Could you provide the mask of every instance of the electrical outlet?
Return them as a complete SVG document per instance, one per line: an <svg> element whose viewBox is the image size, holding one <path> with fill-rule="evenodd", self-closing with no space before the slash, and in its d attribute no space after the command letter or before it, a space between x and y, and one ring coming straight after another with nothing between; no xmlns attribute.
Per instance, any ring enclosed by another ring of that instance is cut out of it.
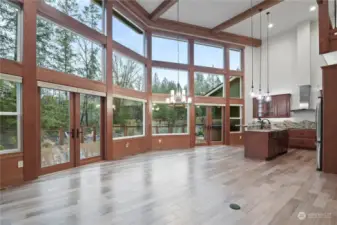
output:
<svg viewBox="0 0 337 225"><path fill-rule="evenodd" d="M159 139L158 142L161 143L162 143L162 139Z"/></svg>
<svg viewBox="0 0 337 225"><path fill-rule="evenodd" d="M242 138L242 136L240 136L240 141Z"/></svg>
<svg viewBox="0 0 337 225"><path fill-rule="evenodd" d="M129 142L127 142L125 146L127 149L129 146Z"/></svg>
<svg viewBox="0 0 337 225"><path fill-rule="evenodd" d="M18 168L22 168L23 166L23 161L21 160L19 161L18 162Z"/></svg>

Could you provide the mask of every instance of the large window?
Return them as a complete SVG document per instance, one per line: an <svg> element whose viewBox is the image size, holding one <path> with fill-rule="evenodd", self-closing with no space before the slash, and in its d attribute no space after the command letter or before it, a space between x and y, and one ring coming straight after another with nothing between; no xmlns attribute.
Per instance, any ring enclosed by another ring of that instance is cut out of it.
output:
<svg viewBox="0 0 337 225"><path fill-rule="evenodd" d="M241 50L230 49L229 51L230 63L230 70L233 71L240 71L242 70L241 65L242 64L241 59Z"/></svg>
<svg viewBox="0 0 337 225"><path fill-rule="evenodd" d="M211 74L196 72L194 76L194 85L195 95L199 96L216 97L224 97L225 95L225 86L224 77L223 75Z"/></svg>
<svg viewBox="0 0 337 225"><path fill-rule="evenodd" d="M156 36L152 36L152 59L154 60L170 62L177 63L187 64L188 62L188 42L184 40L180 40L160 37ZM178 57L178 46L179 48L179 60ZM179 42L179 47L178 45Z"/></svg>
<svg viewBox="0 0 337 225"><path fill-rule="evenodd" d="M239 76L231 76L229 80L230 84L230 98L242 98L242 78Z"/></svg>
<svg viewBox="0 0 337 225"><path fill-rule="evenodd" d="M188 93L188 72L186 71L158 68L152 68L152 92L155 93L164 93L168 94L172 90L177 90L178 85L180 86L179 87L186 90L186 93Z"/></svg>
<svg viewBox="0 0 337 225"><path fill-rule="evenodd" d="M219 68L224 68L224 49L223 47L219 47L207 45L204 45L195 43L194 46L194 64L200 66L210 67Z"/></svg>
<svg viewBox="0 0 337 225"><path fill-rule="evenodd" d="M46 3L54 7L60 11L70 16L84 24L100 32L103 32L103 11L101 3L105 1L93 0L56 0L58 1L52 0L45 0Z"/></svg>
<svg viewBox="0 0 337 225"><path fill-rule="evenodd" d="M152 133L153 135L158 134L181 134L188 133L188 109L184 106L172 106L167 104L155 103L153 104L152 115Z"/></svg>
<svg viewBox="0 0 337 225"><path fill-rule="evenodd" d="M19 38L20 36L18 31L20 24L20 9L14 5L4 0L1 0L0 3L0 58L4 58L12 60L19 60L19 53L18 49L19 43Z"/></svg>
<svg viewBox="0 0 337 225"><path fill-rule="evenodd" d="M21 89L21 83L20 79L12 76L4 75L0 74L0 154L5 152L20 151L21 149Z"/></svg>
<svg viewBox="0 0 337 225"><path fill-rule="evenodd" d="M233 132L240 132L242 129L241 124L242 126L242 106L230 106L230 131Z"/></svg>
<svg viewBox="0 0 337 225"><path fill-rule="evenodd" d="M145 107L143 102L132 100L120 98L113 98L113 110L114 108L113 117L113 138L125 137L136 136L141 136L145 134L144 125L145 121L144 116Z"/></svg>
<svg viewBox="0 0 337 225"><path fill-rule="evenodd" d="M113 11L114 14L113 19L113 40L136 52L141 55L144 55L144 51L145 47L144 42L145 44L144 32L116 11Z"/></svg>
<svg viewBox="0 0 337 225"><path fill-rule="evenodd" d="M66 73L75 75L92 80L104 81L104 78L102 70L102 46L82 37L79 35L74 33L43 18L39 17L37 19L37 64L38 66Z"/></svg>
<svg viewBox="0 0 337 225"><path fill-rule="evenodd" d="M145 91L145 68L144 64L142 64L130 58L123 56L119 53L113 52L113 82L114 84L119 86L125 88L133 89L139 91Z"/></svg>

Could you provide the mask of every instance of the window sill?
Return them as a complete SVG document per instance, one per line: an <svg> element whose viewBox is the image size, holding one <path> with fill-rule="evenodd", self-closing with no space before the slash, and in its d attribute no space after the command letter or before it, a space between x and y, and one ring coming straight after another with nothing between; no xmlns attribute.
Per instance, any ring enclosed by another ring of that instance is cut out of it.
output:
<svg viewBox="0 0 337 225"><path fill-rule="evenodd" d="M10 149L6 150L0 150L0 155L4 154L17 153L21 152L21 150L17 149Z"/></svg>
<svg viewBox="0 0 337 225"><path fill-rule="evenodd" d="M152 136L186 136L190 134L188 133L165 133L161 134L152 134Z"/></svg>
<svg viewBox="0 0 337 225"><path fill-rule="evenodd" d="M114 138L113 136L113 141L116 140L132 139L137 138L141 138L146 136L144 135L137 135L133 136L128 136L118 137Z"/></svg>

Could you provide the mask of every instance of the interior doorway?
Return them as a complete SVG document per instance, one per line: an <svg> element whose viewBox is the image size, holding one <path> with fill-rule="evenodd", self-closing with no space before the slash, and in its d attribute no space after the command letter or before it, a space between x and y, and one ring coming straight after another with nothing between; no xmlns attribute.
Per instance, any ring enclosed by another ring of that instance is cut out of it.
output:
<svg viewBox="0 0 337 225"><path fill-rule="evenodd" d="M224 136L224 128L223 124L224 118L224 106L214 106L196 105L195 108L195 145L206 145L219 144L223 144Z"/></svg>
<svg viewBox="0 0 337 225"><path fill-rule="evenodd" d="M64 89L59 90L51 88L40 87L39 92L40 110L39 108L40 124L40 174L44 174L58 171L102 160L103 156L104 143L102 134L104 133L102 125L104 117L102 112L104 102L104 98L100 96L90 94L73 92L71 89L68 91Z"/></svg>

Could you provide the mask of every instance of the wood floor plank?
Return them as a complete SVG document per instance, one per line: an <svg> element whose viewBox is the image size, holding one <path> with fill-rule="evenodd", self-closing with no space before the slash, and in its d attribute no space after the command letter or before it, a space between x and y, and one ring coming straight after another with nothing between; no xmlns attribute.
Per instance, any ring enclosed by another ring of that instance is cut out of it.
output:
<svg viewBox="0 0 337 225"><path fill-rule="evenodd" d="M337 176L316 171L315 159L316 155L315 151L291 150L286 154L271 161L264 161L245 159L242 147L220 146L211 146L171 151L151 152L112 162L101 162L43 176L31 183L1 191L0 214L0 224L37 225L90 225L94 224L105 225L217 225L304 225L337 225ZM236 203L241 206L241 210L236 211L229 208L230 203ZM298 217L299 212L304 212L307 217L301 221Z"/></svg>

